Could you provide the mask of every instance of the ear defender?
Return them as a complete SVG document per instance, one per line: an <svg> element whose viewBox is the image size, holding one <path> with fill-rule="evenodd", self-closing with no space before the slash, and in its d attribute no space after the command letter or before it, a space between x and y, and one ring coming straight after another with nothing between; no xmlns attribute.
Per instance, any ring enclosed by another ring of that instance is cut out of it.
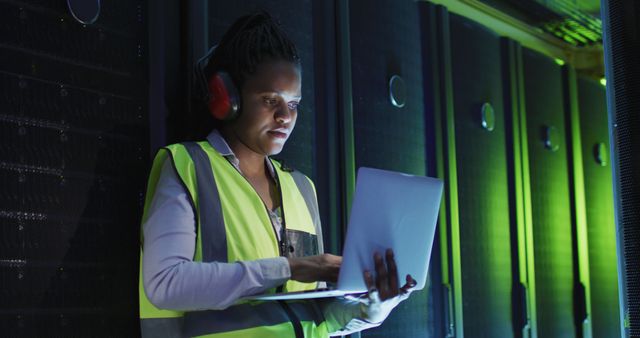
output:
<svg viewBox="0 0 640 338"><path fill-rule="evenodd" d="M240 107L240 98L231 78L226 72L221 71L214 74L208 81L208 89L209 93L208 98L208 108L215 119L228 121L237 117Z"/></svg>

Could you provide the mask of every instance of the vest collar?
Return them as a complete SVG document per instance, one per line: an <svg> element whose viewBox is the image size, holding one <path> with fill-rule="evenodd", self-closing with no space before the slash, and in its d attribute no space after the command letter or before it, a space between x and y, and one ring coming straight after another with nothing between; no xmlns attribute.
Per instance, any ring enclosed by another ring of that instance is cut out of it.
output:
<svg viewBox="0 0 640 338"><path fill-rule="evenodd" d="M224 138L221 134L218 129L213 129L207 137L207 140L213 148L229 161L241 174L239 163L239 159L235 155L230 147ZM275 169L272 163L267 156L265 160L267 167L272 178L277 182Z"/></svg>

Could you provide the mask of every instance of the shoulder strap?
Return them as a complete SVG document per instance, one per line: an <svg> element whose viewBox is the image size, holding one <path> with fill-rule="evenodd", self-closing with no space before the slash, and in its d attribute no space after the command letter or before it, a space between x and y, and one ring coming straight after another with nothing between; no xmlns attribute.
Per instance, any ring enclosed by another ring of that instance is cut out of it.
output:
<svg viewBox="0 0 640 338"><path fill-rule="evenodd" d="M214 261L223 262L228 262L227 244L226 233L220 198L211 164L211 159L198 143L194 142L187 142L183 144L194 163L198 190L197 188L198 199L200 206L200 227L198 230L199 242L201 246L202 260L206 262Z"/></svg>

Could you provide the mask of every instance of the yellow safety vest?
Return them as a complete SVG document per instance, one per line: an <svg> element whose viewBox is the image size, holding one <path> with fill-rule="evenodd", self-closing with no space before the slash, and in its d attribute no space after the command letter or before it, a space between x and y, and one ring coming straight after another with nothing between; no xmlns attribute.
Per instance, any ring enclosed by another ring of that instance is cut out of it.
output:
<svg viewBox="0 0 640 338"><path fill-rule="evenodd" d="M248 181L218 152L206 141L170 145L160 150L154 160L149 178L142 223L148 218L148 209L152 200L163 163L169 158L188 193L194 211L197 234L196 247L193 260L205 262L227 262L246 261L288 255L297 256L319 254L316 234L317 206L313 184L307 177L296 171L284 170L280 163L272 160L279 184L286 235L279 243L265 205ZM143 285L142 270L140 266L139 296L141 325L144 336L187 337L296 337L302 334L306 337L328 337L327 326L320 310L314 302L307 301L289 302L241 302L226 309L184 312L158 309L148 300ZM315 288L317 283L302 283L289 280L284 287L284 291L301 291ZM140 265L142 260L143 249L141 244Z"/></svg>

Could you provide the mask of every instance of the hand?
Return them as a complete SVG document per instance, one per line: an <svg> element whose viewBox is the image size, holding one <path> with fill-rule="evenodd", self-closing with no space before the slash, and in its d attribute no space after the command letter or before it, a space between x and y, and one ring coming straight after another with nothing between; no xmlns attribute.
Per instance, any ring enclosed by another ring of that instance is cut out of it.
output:
<svg viewBox="0 0 640 338"><path fill-rule="evenodd" d="M397 296L407 294L416 285L416 281L409 275L405 276L406 282L402 288L398 289L398 280L397 267L395 262L393 250L388 248L386 251L386 267L383 258L378 252L374 253L374 258L376 273L376 277L375 282L370 272L365 270L363 275L368 291L370 299L372 295L379 297L380 302Z"/></svg>
<svg viewBox="0 0 640 338"><path fill-rule="evenodd" d="M322 254L322 255L302 257L292 258L288 258L291 271L291 279L300 282L311 282L324 281L333 283L337 282L338 274L342 261L342 257L329 254Z"/></svg>
<svg viewBox="0 0 640 338"><path fill-rule="evenodd" d="M394 257L394 253L391 249L387 249L386 254L386 266L382 257L378 252L374 253L374 258L376 273L375 281L370 272L365 270L363 273L365 283L368 290L366 297L357 299L362 303L361 312L364 319L371 323L381 323L399 303L408 298L413 289L417 283L409 274L405 277L406 283L400 288L398 288L398 281L397 268Z"/></svg>

